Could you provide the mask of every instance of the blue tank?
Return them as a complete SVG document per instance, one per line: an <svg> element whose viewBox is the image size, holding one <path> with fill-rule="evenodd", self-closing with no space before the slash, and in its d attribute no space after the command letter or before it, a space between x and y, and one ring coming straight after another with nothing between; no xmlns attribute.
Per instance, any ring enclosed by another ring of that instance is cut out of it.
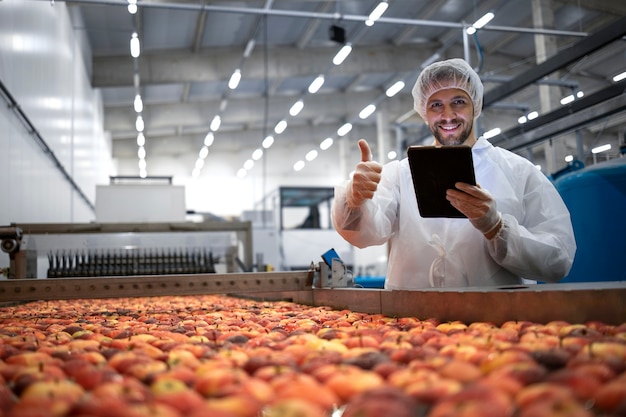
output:
<svg viewBox="0 0 626 417"><path fill-rule="evenodd" d="M560 282L626 281L626 158L621 158L591 166L559 177L554 183L570 212L577 244L577 251L571 272Z"/></svg>

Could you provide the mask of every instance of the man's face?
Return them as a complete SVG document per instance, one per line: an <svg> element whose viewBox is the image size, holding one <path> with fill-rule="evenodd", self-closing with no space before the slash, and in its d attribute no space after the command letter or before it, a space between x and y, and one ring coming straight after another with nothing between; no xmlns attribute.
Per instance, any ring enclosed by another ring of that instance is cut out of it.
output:
<svg viewBox="0 0 626 417"><path fill-rule="evenodd" d="M473 129L473 119L474 113L473 104L469 96L462 90L454 88L450 88L437 91L429 97L426 107L426 116L428 125L438 143L442 145L464 145L472 146L476 141L475 135Z"/></svg>

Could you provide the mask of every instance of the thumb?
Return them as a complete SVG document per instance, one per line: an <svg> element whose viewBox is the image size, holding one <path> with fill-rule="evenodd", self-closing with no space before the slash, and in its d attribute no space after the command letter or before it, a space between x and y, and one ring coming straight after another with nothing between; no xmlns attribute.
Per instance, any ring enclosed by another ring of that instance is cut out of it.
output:
<svg viewBox="0 0 626 417"><path fill-rule="evenodd" d="M372 160L371 151L369 145L365 139L360 139L358 142L361 154L361 162L368 162Z"/></svg>

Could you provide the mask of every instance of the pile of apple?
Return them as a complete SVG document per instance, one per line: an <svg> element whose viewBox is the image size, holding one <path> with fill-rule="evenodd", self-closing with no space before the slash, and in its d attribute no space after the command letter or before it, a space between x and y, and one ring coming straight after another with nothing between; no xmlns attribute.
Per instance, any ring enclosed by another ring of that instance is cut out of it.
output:
<svg viewBox="0 0 626 417"><path fill-rule="evenodd" d="M0 417L60 416L91 417L330 417L437 417L448 416L547 417L626 416L626 324L616 326L595 322L575 324L560 321L542 324L523 321L510 321L498 326L485 322L439 322L435 319L397 318L282 302L266 302L215 295L195 296L44 301L0 307Z"/></svg>

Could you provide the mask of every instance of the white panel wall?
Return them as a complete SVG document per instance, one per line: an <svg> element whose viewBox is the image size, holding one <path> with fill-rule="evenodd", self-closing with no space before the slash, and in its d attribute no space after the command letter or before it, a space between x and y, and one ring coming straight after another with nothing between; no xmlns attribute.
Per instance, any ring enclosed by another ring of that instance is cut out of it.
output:
<svg viewBox="0 0 626 417"><path fill-rule="evenodd" d="M73 179L91 203L95 203L95 185L108 183L108 175L115 175L111 158L110 142L102 130L102 108L100 96L90 86L90 76L84 64L92 59L85 55L84 33L79 30L74 31L65 3L36 2L17 0L2 0L0 4L0 80L35 127L65 170ZM16 115L0 97L0 224L47 222L87 222L94 219L95 213L73 188ZM0 268L8 263L8 256L0 256Z"/></svg>

